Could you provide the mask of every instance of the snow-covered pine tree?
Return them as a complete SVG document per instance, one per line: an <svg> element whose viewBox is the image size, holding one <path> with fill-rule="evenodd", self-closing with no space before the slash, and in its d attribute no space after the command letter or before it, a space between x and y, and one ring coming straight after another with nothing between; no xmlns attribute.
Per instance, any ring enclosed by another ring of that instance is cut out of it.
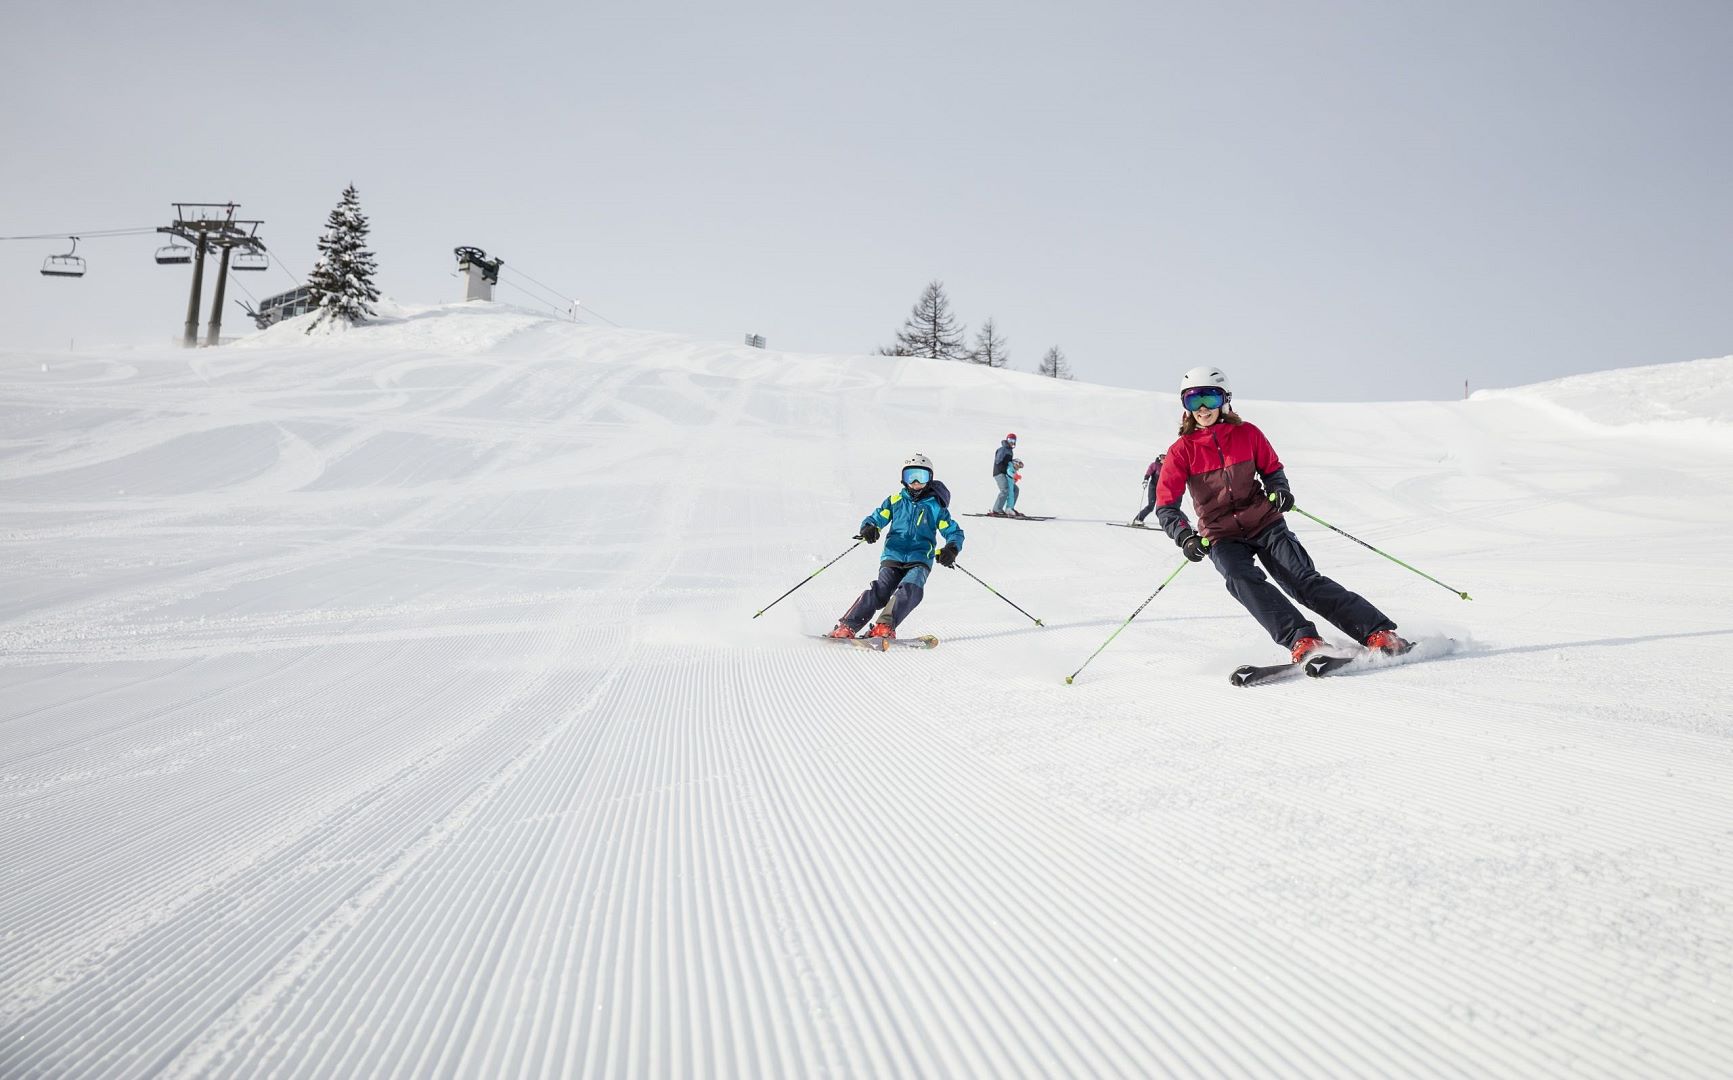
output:
<svg viewBox="0 0 1733 1080"><path fill-rule="evenodd" d="M376 270L373 253L365 247L370 224L360 208L357 189L351 184L344 189L339 203L329 216L326 229L317 244L320 255L307 281L312 304L318 314L308 331L322 324L357 324L373 314L371 304L380 298L373 281Z"/></svg>
<svg viewBox="0 0 1733 1080"><path fill-rule="evenodd" d="M880 350L883 355L916 356L954 360L964 359L968 353L964 343L965 331L955 324L942 283L935 279L929 283L900 330L894 345Z"/></svg>
<svg viewBox="0 0 1733 1080"><path fill-rule="evenodd" d="M1007 340L998 334L993 317L988 317L978 331L975 343L968 353L968 359L975 363L995 368L1007 367L1009 358Z"/></svg>
<svg viewBox="0 0 1733 1080"><path fill-rule="evenodd" d="M1051 347L1041 359L1037 374L1057 379L1070 380L1074 378L1067 360L1059 347L1055 345Z"/></svg>

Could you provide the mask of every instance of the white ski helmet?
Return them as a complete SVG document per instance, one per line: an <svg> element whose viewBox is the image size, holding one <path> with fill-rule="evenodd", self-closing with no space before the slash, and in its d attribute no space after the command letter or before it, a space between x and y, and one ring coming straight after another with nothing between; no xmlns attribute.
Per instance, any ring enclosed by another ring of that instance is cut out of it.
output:
<svg viewBox="0 0 1733 1080"><path fill-rule="evenodd" d="M1209 366L1200 366L1189 370L1182 377L1179 388L1180 394L1189 389L1214 387L1220 389L1226 397L1231 397L1231 387L1227 376L1220 368Z"/></svg>
<svg viewBox="0 0 1733 1080"><path fill-rule="evenodd" d="M903 468L914 467L926 468L930 472L934 471L932 462L926 455L917 452L909 456L903 463Z"/></svg>

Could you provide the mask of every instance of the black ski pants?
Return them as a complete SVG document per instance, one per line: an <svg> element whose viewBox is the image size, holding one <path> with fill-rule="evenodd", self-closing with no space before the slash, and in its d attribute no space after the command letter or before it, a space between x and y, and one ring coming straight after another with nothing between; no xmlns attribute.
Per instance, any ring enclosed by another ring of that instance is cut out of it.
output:
<svg viewBox="0 0 1733 1080"><path fill-rule="evenodd" d="M1395 623L1364 598L1318 572L1304 547L1283 521L1279 521L1250 539L1212 542L1208 549L1212 562L1224 578L1228 592L1244 606L1279 645L1290 649L1300 637L1319 637L1315 624L1288 600L1288 596L1323 617L1357 643L1376 630L1395 630ZM1275 581L1273 586L1254 562L1254 556Z"/></svg>
<svg viewBox="0 0 1733 1080"><path fill-rule="evenodd" d="M868 586L839 621L854 630L860 630L879 608L885 608L881 618L895 628L920 604L930 569L927 563L881 562L877 579Z"/></svg>
<svg viewBox="0 0 1733 1080"><path fill-rule="evenodd" d="M1147 516L1154 510L1157 494L1157 485L1152 481L1145 485L1147 490L1146 504L1133 520L1141 524Z"/></svg>

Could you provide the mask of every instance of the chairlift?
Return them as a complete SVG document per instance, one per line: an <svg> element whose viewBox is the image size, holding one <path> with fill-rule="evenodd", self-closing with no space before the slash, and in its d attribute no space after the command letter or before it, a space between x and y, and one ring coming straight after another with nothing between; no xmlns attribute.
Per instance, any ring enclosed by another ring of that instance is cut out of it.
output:
<svg viewBox="0 0 1733 1080"><path fill-rule="evenodd" d="M263 271L269 268L269 257L262 251L241 250L234 253L230 262L230 269L234 271Z"/></svg>
<svg viewBox="0 0 1733 1080"><path fill-rule="evenodd" d="M68 237L72 242L72 249L64 255L52 255L45 260L40 272L43 276L76 278L84 276L86 269L85 260L75 254L78 237Z"/></svg>
<svg viewBox="0 0 1733 1080"><path fill-rule="evenodd" d="M166 246L158 248L155 253L155 262L160 265L183 265L192 262L193 248L187 245L176 243L171 236L171 242Z"/></svg>

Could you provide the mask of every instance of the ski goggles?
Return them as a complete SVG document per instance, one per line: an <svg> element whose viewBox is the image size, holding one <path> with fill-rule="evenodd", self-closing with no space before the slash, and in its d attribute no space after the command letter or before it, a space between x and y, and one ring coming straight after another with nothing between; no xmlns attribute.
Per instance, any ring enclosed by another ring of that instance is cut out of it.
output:
<svg viewBox="0 0 1733 1080"><path fill-rule="evenodd" d="M932 470L924 467L912 466L903 468L902 475L902 481L905 486L911 486L924 485L930 482L932 478Z"/></svg>
<svg viewBox="0 0 1733 1080"><path fill-rule="evenodd" d="M1182 404L1188 413L1200 408L1215 409L1221 408L1225 402L1225 394L1218 388L1194 388L1183 391L1181 396Z"/></svg>

